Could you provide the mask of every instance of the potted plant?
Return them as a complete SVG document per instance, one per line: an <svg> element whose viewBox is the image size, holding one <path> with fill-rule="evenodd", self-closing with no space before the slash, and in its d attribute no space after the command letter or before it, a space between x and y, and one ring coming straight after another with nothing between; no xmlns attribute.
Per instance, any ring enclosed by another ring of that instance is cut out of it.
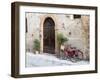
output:
<svg viewBox="0 0 100 80"><path fill-rule="evenodd" d="M34 45L35 53L38 54L40 50L40 41L37 39L34 40Z"/></svg>
<svg viewBox="0 0 100 80"><path fill-rule="evenodd" d="M59 57L60 55L60 51L63 44L67 41L68 41L68 38L66 37L61 33L60 33L58 34L57 35L57 39L58 49Z"/></svg>

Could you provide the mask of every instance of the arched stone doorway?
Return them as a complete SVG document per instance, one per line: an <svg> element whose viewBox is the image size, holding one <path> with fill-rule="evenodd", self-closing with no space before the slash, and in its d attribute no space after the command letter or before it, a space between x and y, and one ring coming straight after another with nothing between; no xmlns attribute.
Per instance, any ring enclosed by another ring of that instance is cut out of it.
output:
<svg viewBox="0 0 100 80"><path fill-rule="evenodd" d="M43 52L46 53L50 53L54 54L55 52L55 23L51 17L47 17L44 21L43 26Z"/></svg>

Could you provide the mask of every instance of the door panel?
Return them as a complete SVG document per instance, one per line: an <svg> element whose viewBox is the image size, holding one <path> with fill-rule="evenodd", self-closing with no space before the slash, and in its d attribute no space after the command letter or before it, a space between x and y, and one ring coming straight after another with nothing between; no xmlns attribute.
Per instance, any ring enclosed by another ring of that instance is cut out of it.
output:
<svg viewBox="0 0 100 80"><path fill-rule="evenodd" d="M49 17L45 19L43 27L43 52L48 53L55 53L55 29L54 31L55 24L53 20L51 19L53 18L49 18Z"/></svg>

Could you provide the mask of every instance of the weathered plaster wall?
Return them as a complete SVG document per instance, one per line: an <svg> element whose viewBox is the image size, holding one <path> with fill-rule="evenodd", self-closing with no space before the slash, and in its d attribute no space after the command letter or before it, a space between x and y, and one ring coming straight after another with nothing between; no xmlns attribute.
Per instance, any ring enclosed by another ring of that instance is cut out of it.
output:
<svg viewBox="0 0 100 80"><path fill-rule="evenodd" d="M30 13L26 13L27 23L27 27L26 40L26 47L27 51L33 52L31 51L33 51L34 39L39 39L40 27L40 20L39 16L41 15Z"/></svg>
<svg viewBox="0 0 100 80"><path fill-rule="evenodd" d="M82 16L81 18L82 22L82 26L83 32L82 33L82 37L84 41L84 58L88 59L89 57L89 51L90 53L89 48L90 48L89 45L89 39L90 35L89 34L89 20L90 22L89 16Z"/></svg>
<svg viewBox="0 0 100 80"><path fill-rule="evenodd" d="M41 49L39 50L43 51L43 23L46 17L50 17L54 20L55 24L55 42L57 42L57 38L56 37L57 33L63 33L65 37L66 36L68 38L68 42L65 44L69 45L70 43L70 45L79 49L85 54L84 56L86 59L86 55L85 57L86 53L88 57L89 56L88 51L90 51L86 49L89 49L89 28L88 30L89 24L89 17L87 16L81 16L81 18L74 19L73 16L74 15L56 14L46 14L42 13L44 14L40 13L28 13L26 14L27 22L28 32L26 34L26 48L27 50L32 52L33 51L33 47L34 39L39 39L41 43L40 42L41 46ZM57 43L55 43L56 47L55 45L55 52L57 49Z"/></svg>

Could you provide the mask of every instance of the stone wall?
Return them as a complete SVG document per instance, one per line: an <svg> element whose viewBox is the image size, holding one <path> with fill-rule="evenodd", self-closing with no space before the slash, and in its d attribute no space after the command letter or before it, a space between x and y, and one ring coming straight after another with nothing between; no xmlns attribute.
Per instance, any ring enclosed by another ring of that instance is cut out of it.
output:
<svg viewBox="0 0 100 80"><path fill-rule="evenodd" d="M68 43L67 41L66 45L70 45L79 49L85 54L84 56L85 60L87 58L89 58L89 16L81 16L81 18L76 18L74 19L73 15L65 14L53 14L37 13L26 13L27 23L27 27L28 31L27 29L28 32L26 34L26 50L28 51L32 51L30 52L34 51L33 49L34 43L34 39L39 39L41 43L41 51L43 51L43 23L46 17L50 17L54 20L55 24L55 42L57 42L57 38L56 38L57 33L61 33L65 35L64 36L68 38ZM56 45L55 49L57 50L57 43L55 43ZM88 56L85 56L86 55Z"/></svg>

